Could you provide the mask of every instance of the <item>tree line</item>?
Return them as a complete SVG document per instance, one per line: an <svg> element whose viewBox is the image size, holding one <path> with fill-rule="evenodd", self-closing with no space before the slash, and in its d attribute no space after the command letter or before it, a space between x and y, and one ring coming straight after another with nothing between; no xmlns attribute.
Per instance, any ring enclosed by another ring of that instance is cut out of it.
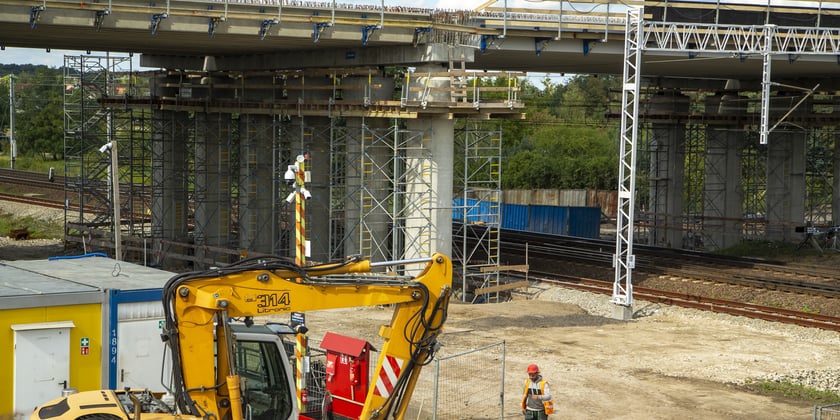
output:
<svg viewBox="0 0 840 420"><path fill-rule="evenodd" d="M558 84L547 78L538 87L526 78L518 81L527 116L526 120L503 120L502 125L502 189L614 189L617 184L619 142L618 123L607 118L610 94L621 82L616 76L592 75L575 75ZM8 136L10 123L10 77L14 77L15 123L15 137L19 157L59 160L63 158L64 138L64 86L63 69L31 64L1 64L0 72L0 135ZM508 81L503 79L479 80L483 84L506 86ZM2 142L3 154L8 155L8 137Z"/></svg>

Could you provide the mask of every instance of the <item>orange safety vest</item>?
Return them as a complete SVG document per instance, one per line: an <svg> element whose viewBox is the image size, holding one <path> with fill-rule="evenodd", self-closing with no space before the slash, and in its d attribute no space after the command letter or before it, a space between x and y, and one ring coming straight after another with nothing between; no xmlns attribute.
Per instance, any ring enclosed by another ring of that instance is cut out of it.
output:
<svg viewBox="0 0 840 420"><path fill-rule="evenodd" d="M522 402L521 401L522 410L526 410L527 404L528 392L529 386L531 382L529 378L526 382L524 390ZM551 399L547 401L542 401L546 415L553 414L554 410L553 402ZM541 393L544 394L545 385L547 381L541 378L539 384Z"/></svg>

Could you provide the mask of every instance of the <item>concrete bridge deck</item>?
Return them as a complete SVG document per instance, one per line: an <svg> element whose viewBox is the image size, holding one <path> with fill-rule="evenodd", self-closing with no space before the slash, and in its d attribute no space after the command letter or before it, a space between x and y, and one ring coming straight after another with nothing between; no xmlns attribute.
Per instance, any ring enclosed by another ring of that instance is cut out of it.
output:
<svg viewBox="0 0 840 420"><path fill-rule="evenodd" d="M777 78L821 78L834 75L838 69L840 30L840 3L795 1L633 1L542 2L539 8L505 7L501 1L489 2L476 10L444 11L403 6L347 5L332 2L247 0L241 1L168 0L164 1L117 0L84 2L68 0L0 1L0 39L4 46L140 53L144 66L201 70L206 56L214 56L217 70L252 70L407 65L429 62L445 62L454 58L430 56L424 45L440 44L457 47L456 60L464 61L467 69L529 71L533 72L621 74L627 7L644 7L645 21L659 23L645 29L660 32L675 31L686 35L685 42L672 49L652 49L645 53L641 71L647 76L761 79L761 60L753 50L714 52L701 45L710 33L726 33L737 27L739 32L725 42L760 42L761 28L767 25L798 29L785 38L789 55L775 57L773 72ZM677 22L685 24L674 29L661 22Z"/></svg>

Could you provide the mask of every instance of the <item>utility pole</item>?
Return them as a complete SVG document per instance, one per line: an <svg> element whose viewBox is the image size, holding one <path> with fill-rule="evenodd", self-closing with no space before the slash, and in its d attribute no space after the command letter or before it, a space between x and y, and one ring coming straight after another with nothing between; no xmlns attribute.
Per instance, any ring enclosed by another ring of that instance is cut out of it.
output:
<svg viewBox="0 0 840 420"><path fill-rule="evenodd" d="M10 168L14 170L17 153L15 135L15 102L14 79L14 75L10 74L9 78L10 116L10 129L9 133L10 151Z"/></svg>

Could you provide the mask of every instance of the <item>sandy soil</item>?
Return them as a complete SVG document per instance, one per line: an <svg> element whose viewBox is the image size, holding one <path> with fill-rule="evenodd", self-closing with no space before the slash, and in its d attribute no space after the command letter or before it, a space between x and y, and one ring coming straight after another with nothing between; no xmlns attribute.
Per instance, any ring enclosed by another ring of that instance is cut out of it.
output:
<svg viewBox="0 0 840 420"><path fill-rule="evenodd" d="M830 370L840 366L839 334L797 327L789 327L678 308L647 305L636 301L637 318L627 323L589 314L577 305L562 301L576 299L581 293L550 288L534 299L482 305L453 304L442 340L443 347L439 355L455 354L504 339L506 345L504 369L504 418L520 418L519 398L527 364L538 363L551 385L557 412L552 418L583 419L811 419L813 414L812 403L756 394L742 385L747 381L802 370ZM313 341L329 330L366 339L376 347L381 341L370 326L389 322L391 311L384 307L308 313L307 320ZM466 388L486 389L493 394L493 383L470 379L475 376L462 367L441 374L463 379L463 384L448 392L462 392ZM494 418L475 405L467 409L454 408L443 418ZM429 401L420 384L412 405ZM433 369L428 368L422 372L427 384ZM499 411L494 394L486 399ZM609 300L605 297L590 295L584 299ZM488 363L486 369L497 369L498 364Z"/></svg>

